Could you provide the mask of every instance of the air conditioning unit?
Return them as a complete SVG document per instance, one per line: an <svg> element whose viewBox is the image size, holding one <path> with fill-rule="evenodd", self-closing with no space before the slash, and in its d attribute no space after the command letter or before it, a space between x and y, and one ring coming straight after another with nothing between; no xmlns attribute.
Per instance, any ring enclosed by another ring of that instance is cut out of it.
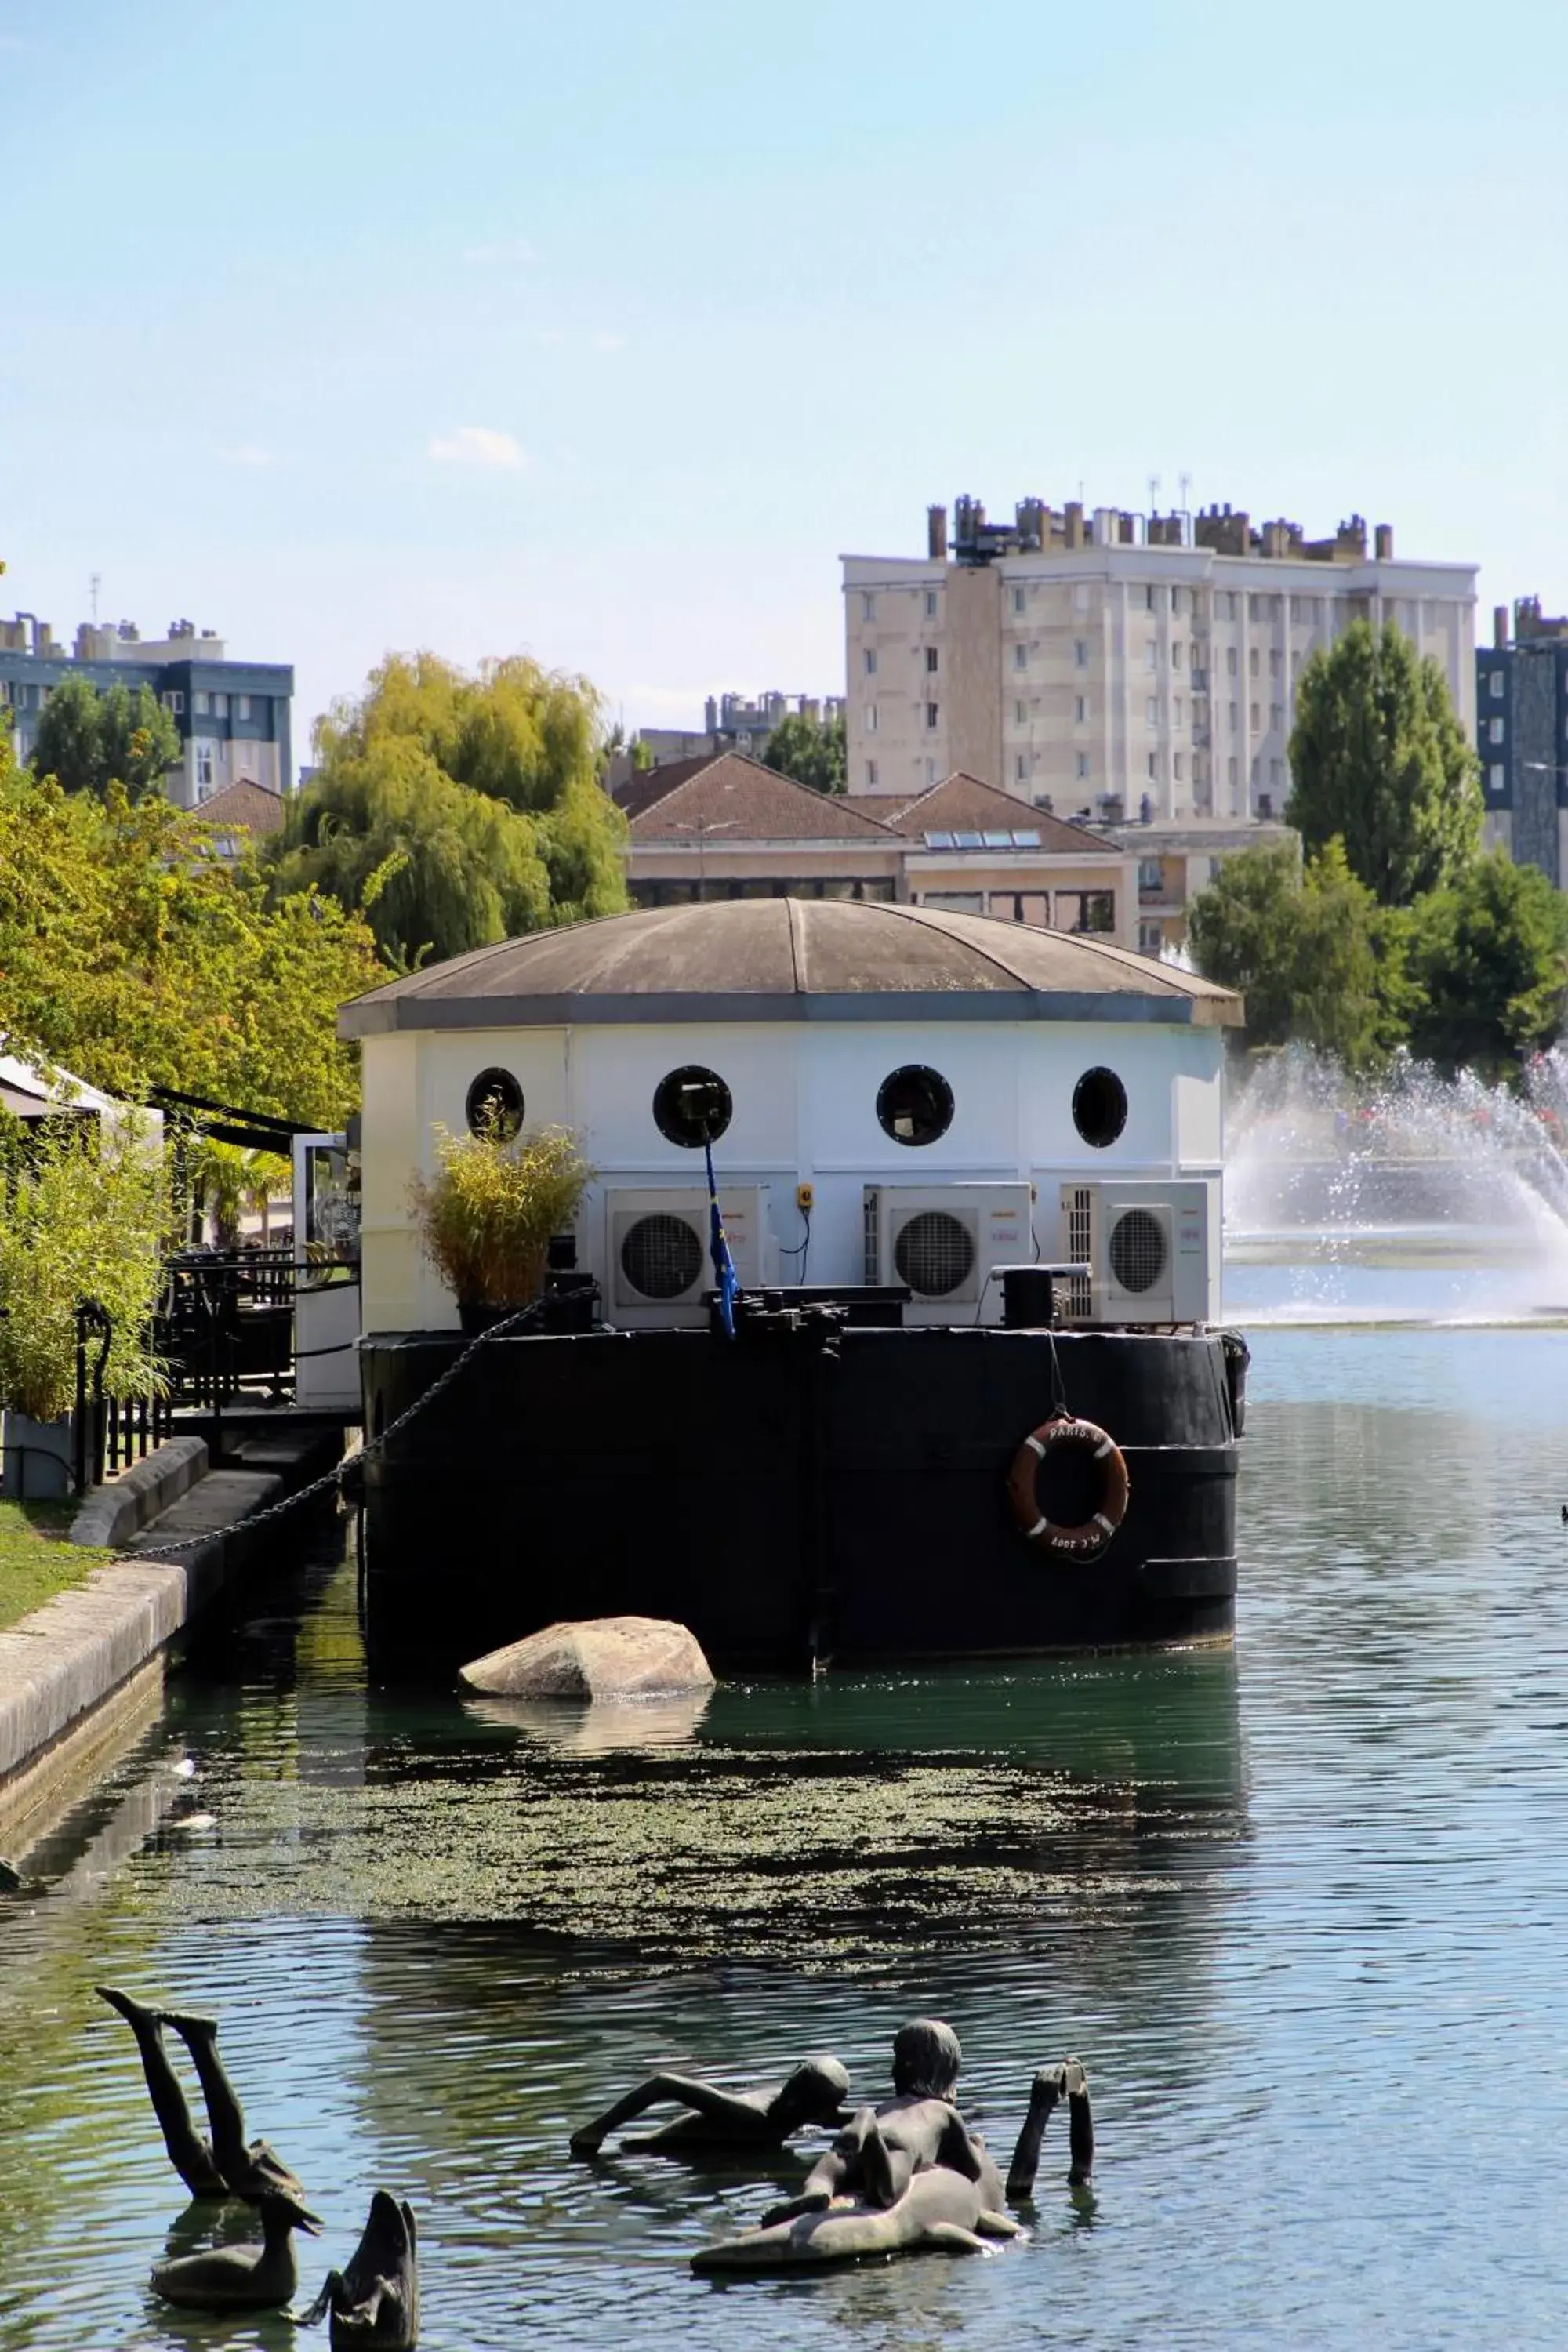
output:
<svg viewBox="0 0 1568 2352"><path fill-rule="evenodd" d="M710 1202L705 1188L611 1190L605 1194L607 1290L612 1320L626 1327L700 1324L704 1320L703 1295L716 1286L710 1248ZM776 1250L768 1226L765 1187L720 1187L719 1201L731 1253L742 1287L755 1287L776 1276Z"/></svg>
<svg viewBox="0 0 1568 2352"><path fill-rule="evenodd" d="M1096 1181L1061 1184L1058 1247L1064 1260L1089 1265L1091 1275L1071 1278L1063 1305L1065 1323L1121 1326L1218 1322L1220 1316L1219 1186L1212 1181Z"/></svg>
<svg viewBox="0 0 1568 2352"><path fill-rule="evenodd" d="M980 1182L933 1187L868 1185L864 1191L865 1278L868 1285L907 1285L913 1297L904 1314L908 1324L1000 1319L1000 1285L987 1282L992 1266L1029 1261L1035 1254L1031 1224L1032 1195L1028 1183Z"/></svg>

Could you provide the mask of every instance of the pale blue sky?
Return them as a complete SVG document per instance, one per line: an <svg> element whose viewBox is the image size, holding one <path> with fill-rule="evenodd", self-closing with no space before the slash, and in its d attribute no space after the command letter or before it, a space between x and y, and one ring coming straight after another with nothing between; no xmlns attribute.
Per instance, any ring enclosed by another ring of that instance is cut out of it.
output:
<svg viewBox="0 0 1568 2352"><path fill-rule="evenodd" d="M100 572L105 617L216 625L236 653L296 663L300 756L311 715L391 646L428 646L464 661L521 648L590 676L629 722L695 723L709 688L837 690L843 676L838 552L920 552L926 503L970 489L1000 511L1026 493L1145 506L1151 473L1163 483L1325 530L1352 509L1394 523L1400 553L1480 562L1482 608L1530 590L1568 604L1563 255L1568 248L1568 6L1318 0L1292 7L1126 0L1117 6L802 0L789 8L429 0L0 0L0 190L6 226L0 370L0 609L27 605L69 634Z"/></svg>

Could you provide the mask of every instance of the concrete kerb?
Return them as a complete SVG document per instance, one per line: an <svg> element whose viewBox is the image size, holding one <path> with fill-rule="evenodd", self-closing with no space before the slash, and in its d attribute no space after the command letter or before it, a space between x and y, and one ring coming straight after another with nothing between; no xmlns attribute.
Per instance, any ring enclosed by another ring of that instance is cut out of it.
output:
<svg viewBox="0 0 1568 2352"><path fill-rule="evenodd" d="M115 1548L122 1545L208 1473L208 1450L205 1440L193 1434L170 1438L109 1486L94 1488L87 1496L70 1528L69 1540L76 1545Z"/></svg>

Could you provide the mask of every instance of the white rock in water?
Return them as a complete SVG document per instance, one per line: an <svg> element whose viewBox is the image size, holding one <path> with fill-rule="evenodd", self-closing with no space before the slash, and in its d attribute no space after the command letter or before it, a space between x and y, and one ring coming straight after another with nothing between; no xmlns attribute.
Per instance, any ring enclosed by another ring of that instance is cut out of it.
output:
<svg viewBox="0 0 1568 2352"><path fill-rule="evenodd" d="M498 1696L590 1700L659 1697L712 1688L715 1679L699 1643L688 1629L677 1622L636 1616L560 1622L462 1666L458 1679L470 1689Z"/></svg>

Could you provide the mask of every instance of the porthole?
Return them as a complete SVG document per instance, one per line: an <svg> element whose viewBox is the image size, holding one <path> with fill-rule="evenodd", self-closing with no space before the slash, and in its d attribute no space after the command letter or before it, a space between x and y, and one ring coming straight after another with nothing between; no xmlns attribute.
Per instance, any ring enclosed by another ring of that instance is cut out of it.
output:
<svg viewBox="0 0 1568 2352"><path fill-rule="evenodd" d="M517 1136L523 1123L525 1106L523 1092L516 1077L505 1068L492 1067L483 1070L470 1084L466 1098L465 1114L468 1129L473 1135L493 1134L504 1142Z"/></svg>
<svg viewBox="0 0 1568 2352"><path fill-rule="evenodd" d="M1080 1138L1093 1148L1108 1148L1121 1136L1128 1115L1128 1097L1121 1080L1112 1070L1100 1066L1086 1071L1075 1086L1071 1108L1074 1125Z"/></svg>
<svg viewBox="0 0 1568 2352"><path fill-rule="evenodd" d="M889 1138L910 1147L924 1146L937 1140L949 1129L954 1114L954 1097L951 1086L941 1074L926 1066L901 1066L882 1082L875 1106L879 1125Z"/></svg>
<svg viewBox="0 0 1568 2352"><path fill-rule="evenodd" d="M689 1292L700 1276L703 1263L702 1244L695 1229L685 1218L657 1212L638 1218L626 1233L620 1251L621 1268L629 1286L646 1298L661 1301L672 1301Z"/></svg>
<svg viewBox="0 0 1568 2352"><path fill-rule="evenodd" d="M670 1142L683 1148L699 1149L721 1138L731 1123L733 1107L730 1088L715 1072L698 1066L687 1066L670 1072L660 1082L654 1096L653 1113L659 1132Z"/></svg>

